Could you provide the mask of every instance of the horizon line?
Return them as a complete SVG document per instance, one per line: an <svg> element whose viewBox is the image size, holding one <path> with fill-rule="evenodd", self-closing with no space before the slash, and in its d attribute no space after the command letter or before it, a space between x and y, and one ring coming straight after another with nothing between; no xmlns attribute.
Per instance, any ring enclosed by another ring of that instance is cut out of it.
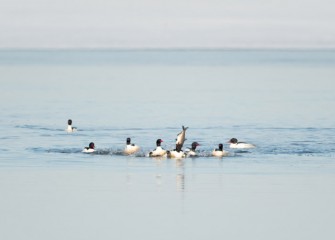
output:
<svg viewBox="0 0 335 240"><path fill-rule="evenodd" d="M335 47L299 47L295 46L289 47L274 47L268 46L270 47L0 47L0 51L334 51Z"/></svg>

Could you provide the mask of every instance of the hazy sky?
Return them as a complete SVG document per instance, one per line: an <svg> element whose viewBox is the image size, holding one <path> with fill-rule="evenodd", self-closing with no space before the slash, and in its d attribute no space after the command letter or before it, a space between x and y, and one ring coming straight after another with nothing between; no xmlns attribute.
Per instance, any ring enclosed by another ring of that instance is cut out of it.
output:
<svg viewBox="0 0 335 240"><path fill-rule="evenodd" d="M190 48L199 47L203 48L248 47L335 47L335 2L330 0L167 0L35 0L0 0L0 48L68 48L75 47L148 48L163 48L167 47L178 48Z"/></svg>

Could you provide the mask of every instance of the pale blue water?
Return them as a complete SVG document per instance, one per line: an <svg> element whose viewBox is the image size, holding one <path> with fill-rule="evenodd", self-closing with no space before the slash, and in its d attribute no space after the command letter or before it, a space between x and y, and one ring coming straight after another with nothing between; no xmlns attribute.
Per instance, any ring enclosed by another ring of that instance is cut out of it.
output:
<svg viewBox="0 0 335 240"><path fill-rule="evenodd" d="M51 51L0 51L0 133L0 213L0 239L186 239L333 239L335 235L332 225L335 219L335 209L333 205L335 198L335 82L335 51L223 51ZM155 147L156 138L163 138L165 148L172 150L176 136L182 125L188 126L186 146L197 140L201 157L193 159L152 159L144 156ZM247 151L231 151L226 143L232 137L256 144L257 148ZM117 154L123 149L127 136L143 148L136 156L127 157ZM224 158L212 158L210 153L222 141L231 156ZM95 142L98 151L94 154L84 154L80 151L91 141ZM68 134L64 130L70 117L78 129L76 133Z"/></svg>

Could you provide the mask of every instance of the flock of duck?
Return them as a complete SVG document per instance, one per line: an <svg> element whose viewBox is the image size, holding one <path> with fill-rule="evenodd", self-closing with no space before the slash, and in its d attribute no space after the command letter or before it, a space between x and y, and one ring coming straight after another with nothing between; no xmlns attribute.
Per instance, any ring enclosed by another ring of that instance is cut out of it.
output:
<svg viewBox="0 0 335 240"><path fill-rule="evenodd" d="M196 150L200 143L194 142L192 143L191 148L187 148L184 152L182 149L185 141L187 127L182 126L182 130L177 136L175 149L171 150L165 150L160 144L164 141L161 139L157 139L156 144L156 148L152 151L149 152L148 157L164 157L175 158L196 157L198 154ZM255 145L248 143L242 142L238 142L237 138L233 138L227 143L230 143L230 148L237 149L246 149L255 148ZM131 143L131 138L126 138L126 145L123 151L124 154L129 155L134 154L140 151L140 147L138 145ZM229 155L229 152L223 149L223 143L219 143L217 149L212 150L212 155L218 157L224 157ZM95 145L92 141L87 148L86 146L82 151L84 153L93 153L95 150ZM72 126L72 121L70 118L68 121L68 126L66 130L69 134L70 133L77 131L77 128Z"/></svg>

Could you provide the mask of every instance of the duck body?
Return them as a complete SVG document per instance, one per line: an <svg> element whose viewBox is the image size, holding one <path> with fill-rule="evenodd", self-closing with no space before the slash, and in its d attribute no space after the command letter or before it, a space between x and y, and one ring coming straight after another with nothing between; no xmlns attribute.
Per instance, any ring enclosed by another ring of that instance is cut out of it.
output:
<svg viewBox="0 0 335 240"><path fill-rule="evenodd" d="M255 148L256 146L252 144L243 142L237 142L239 141L235 138L231 138L233 139L230 139L229 143L230 143L229 147L235 149L246 149Z"/></svg>
<svg viewBox="0 0 335 240"><path fill-rule="evenodd" d="M188 150L190 151L186 151L186 157L197 157L198 155L198 153L192 150Z"/></svg>
<svg viewBox="0 0 335 240"><path fill-rule="evenodd" d="M222 150L223 151L218 150L214 149L216 150L213 150L212 155L216 157L224 157L229 155L229 152L228 151Z"/></svg>
<svg viewBox="0 0 335 240"><path fill-rule="evenodd" d="M127 144L124 150L124 153L128 155L133 154L139 151L140 149L140 147L136 145L131 143L131 139L129 138L127 138Z"/></svg>
<svg viewBox="0 0 335 240"><path fill-rule="evenodd" d="M90 153L95 152L95 149L92 149L88 147L85 147L82 152L85 153Z"/></svg>
<svg viewBox="0 0 335 240"><path fill-rule="evenodd" d="M64 129L69 133L77 131L77 128L75 127L70 126L72 125L68 125L67 129Z"/></svg>
<svg viewBox="0 0 335 240"><path fill-rule="evenodd" d="M224 150L223 148L223 144L219 144L219 148L218 149L214 149L212 153L213 156L218 157L224 157L229 155L229 152Z"/></svg>
<svg viewBox="0 0 335 240"><path fill-rule="evenodd" d="M166 155L167 153L167 151L161 147L159 146L157 147L155 147L157 148L149 153L149 157L161 157Z"/></svg>
<svg viewBox="0 0 335 240"><path fill-rule="evenodd" d="M129 155L132 154L133 154L139 151L140 149L140 147L136 145L132 144L131 145L127 145L124 150L124 153Z"/></svg>
<svg viewBox="0 0 335 240"><path fill-rule="evenodd" d="M229 147L231 148L238 149L246 149L255 148L256 146L252 144L240 142L241 143L231 143Z"/></svg>
<svg viewBox="0 0 335 240"><path fill-rule="evenodd" d="M181 150L182 151L173 150L171 151L170 151L167 153L168 157L173 158L184 158L186 157L186 153L185 153Z"/></svg>

